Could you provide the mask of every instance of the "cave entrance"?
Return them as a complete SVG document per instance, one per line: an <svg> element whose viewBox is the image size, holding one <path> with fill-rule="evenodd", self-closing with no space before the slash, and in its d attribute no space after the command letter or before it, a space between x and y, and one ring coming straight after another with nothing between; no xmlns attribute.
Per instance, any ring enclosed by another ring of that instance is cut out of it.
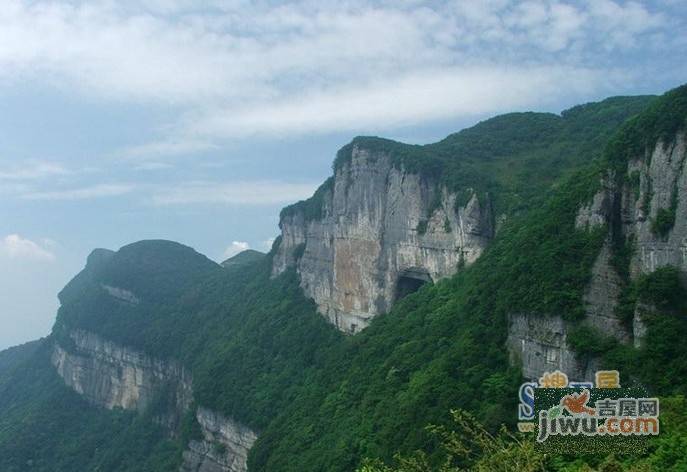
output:
<svg viewBox="0 0 687 472"><path fill-rule="evenodd" d="M431 277L428 271L422 268L411 268L402 271L397 280L396 284L394 301L397 301L418 290L425 284L433 282Z"/></svg>

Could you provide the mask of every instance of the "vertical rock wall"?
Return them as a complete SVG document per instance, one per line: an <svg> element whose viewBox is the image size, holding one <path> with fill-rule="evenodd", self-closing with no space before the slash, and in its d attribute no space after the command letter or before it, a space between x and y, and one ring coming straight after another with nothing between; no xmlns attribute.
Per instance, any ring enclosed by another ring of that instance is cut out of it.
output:
<svg viewBox="0 0 687 472"><path fill-rule="evenodd" d="M71 330L70 335L73 346L67 349L57 343L53 347L52 362L65 384L94 404L108 409L119 408L143 412L162 396L166 399L167 410L156 419L174 435L182 418L193 403L192 376L177 362L156 359L135 350L113 343L87 331ZM196 418L200 426L202 438L190 442L183 458L182 472L245 472L247 468L247 455L258 436L250 428L211 410L200 407L196 411Z"/></svg>
<svg viewBox="0 0 687 472"><path fill-rule="evenodd" d="M668 265L676 267L687 277L687 149L685 132L679 132L671 142L659 142L643 156L637 156L629 162L627 176L608 175L602 183L602 188L589 204L580 209L575 223L579 230L592 230L601 226L608 227L608 237L592 269L591 281L584 294L586 316L583 322L595 328L604 335L610 335L623 342L640 346L646 329L641 316L648 308L640 303L636 308L634 318L630 324L619 319L616 310L624 283L611 261L613 240L622 241L633 249L629 270L633 279ZM511 315L508 346L512 359L521 363L525 377L535 379L545 371L560 369L576 380L592 380L594 365L586 365L579 360L567 345L566 339L570 326L559 317L531 313ZM672 212L673 225L666 225L663 233L658 230L656 223L661 212Z"/></svg>
<svg viewBox="0 0 687 472"><path fill-rule="evenodd" d="M342 331L353 333L366 327L374 316L388 311L398 295L399 282L403 279L436 280L454 274L461 265L474 262L493 237L493 218L490 201L479 198L466 188L467 201L457 202L457 195L419 174L409 173L394 165L388 155L354 147L350 160L339 167L329 185L321 191L321 210L314 216L301 206L283 216L280 222L283 237L274 258L273 274L277 275L293 265L297 268L305 294L314 300L322 314Z"/></svg>

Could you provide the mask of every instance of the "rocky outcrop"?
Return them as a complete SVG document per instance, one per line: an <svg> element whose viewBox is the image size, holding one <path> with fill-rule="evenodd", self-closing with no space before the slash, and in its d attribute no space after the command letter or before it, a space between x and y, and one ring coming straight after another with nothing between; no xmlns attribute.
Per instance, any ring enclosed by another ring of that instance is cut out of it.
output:
<svg viewBox="0 0 687 472"><path fill-rule="evenodd" d="M69 334L71 347L66 348L55 342L51 361L65 384L95 405L110 409L119 408L142 412L160 401L164 408L156 408L156 420L174 434L178 431L181 420L193 404L193 393L192 378L189 372L176 362L152 358L138 351L119 345L87 331L71 330ZM258 436L249 428L206 408L199 407L195 412L202 434L202 439L192 440L184 454L184 460L181 470L199 472L245 472L247 468L247 454Z"/></svg>
<svg viewBox="0 0 687 472"><path fill-rule="evenodd" d="M583 296L583 301L585 305L585 318L583 322L595 328L602 333L613 336L621 342L628 342L632 335L618 317L616 311L624 283L611 262L612 252L610 240L606 240L592 268L592 276Z"/></svg>
<svg viewBox="0 0 687 472"><path fill-rule="evenodd" d="M623 234L634 239L635 251L630 268L633 276L654 271L658 268L669 265L679 268L683 273L687 272L687 146L685 132L681 132L670 142L660 141L649 155L637 157L628 164L628 176L633 176L623 188L623 199L622 212ZM664 227L661 235L660 214L671 214L673 223Z"/></svg>
<svg viewBox="0 0 687 472"><path fill-rule="evenodd" d="M596 366L595 362L585 362L578 358L575 352L567 345L567 334L570 326L559 316L555 316L539 314L518 313L510 315L509 320L510 326L507 344L512 364L522 366L523 377L528 380L538 380L544 373L559 370L567 374L571 381L588 381L593 380Z"/></svg>
<svg viewBox="0 0 687 472"><path fill-rule="evenodd" d="M164 392L170 392L174 399L175 410L183 412L188 409L192 401L192 384L191 377L184 368L174 362L154 359L137 351L120 346L92 333L80 330L72 330L70 336L75 351L68 350L56 343L53 351L52 362L65 384L94 404L110 409L117 407L129 410L144 411Z"/></svg>
<svg viewBox="0 0 687 472"><path fill-rule="evenodd" d="M117 300L131 305L137 305L140 303L140 299L132 292L128 290L117 287L110 286L105 284L101 284L101 287L111 296Z"/></svg>
<svg viewBox="0 0 687 472"><path fill-rule="evenodd" d="M242 472L247 470L247 462L248 452L257 439L256 434L248 428L230 419L204 408L197 408L196 418L201 428L203 440L191 440L183 456L184 462L181 469L182 472Z"/></svg>
<svg viewBox="0 0 687 472"><path fill-rule="evenodd" d="M479 197L466 188L464 201L431 179L419 174L407 172L402 166L394 164L390 156L382 152L375 152L353 145L350 159L338 166L333 177L310 202L293 206L283 213L280 223L281 243L273 256L273 274L277 275L294 265L300 275L302 288L307 296L314 300L322 314L342 331L353 333L366 327L374 316L386 312L397 299L423 283L452 275L463 265L469 265L477 259L493 237L494 227L491 203L487 197Z"/></svg>
<svg viewBox="0 0 687 472"><path fill-rule="evenodd" d="M629 161L626 175L620 176L611 172L603 179L601 188L589 204L579 210L576 220L577 229L590 230L604 226L608 228L609 233L592 269L591 281L584 294L586 316L582 323L595 327L601 334L613 336L621 342L641 346L646 329L642 316L652 308L638 302L630 327L620 320L615 312L622 289L628 281L623 280L612 263L614 241L632 249L628 272L631 279L668 265L676 267L687 277L687 146L685 132L679 132L668 142L660 141L644 155L637 156ZM561 319L540 314L511 315L508 346L512 359L521 363L525 378L536 378L544 372L558 369L584 380L591 380L590 365L584 365L567 346L566 339L570 326Z"/></svg>

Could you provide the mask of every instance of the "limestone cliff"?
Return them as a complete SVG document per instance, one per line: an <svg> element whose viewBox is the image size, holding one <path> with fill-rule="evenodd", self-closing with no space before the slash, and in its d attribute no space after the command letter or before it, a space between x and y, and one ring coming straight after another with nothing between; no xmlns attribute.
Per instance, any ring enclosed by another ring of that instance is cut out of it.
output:
<svg viewBox="0 0 687 472"><path fill-rule="evenodd" d="M192 407L193 399L192 375L176 362L153 358L143 353L114 343L83 330L70 330L70 346L66 348L58 343L53 347L52 362L65 384L95 405L110 409L120 408L142 412L164 397L167 408L155 419L174 435L185 413ZM191 440L184 454L182 472L243 472L247 470L247 455L258 436L249 428L206 408L199 407L196 411L196 418L200 427L202 439Z"/></svg>
<svg viewBox="0 0 687 472"><path fill-rule="evenodd" d="M120 346L92 333L80 330L74 330L69 333L74 349L67 349L55 342L52 358L52 362L59 374L67 385L95 405L111 409L115 407L142 412L160 395L167 392L171 394L175 407L163 421L174 429L178 424L181 415L189 408L192 401L192 383L190 374L175 362L154 359L137 351Z"/></svg>
<svg viewBox="0 0 687 472"><path fill-rule="evenodd" d="M613 252L620 245L629 249L630 255L628 274L630 281L664 266L675 266L687 277L687 150L686 135L684 130L667 140L661 140L641 153L630 157L625 175L620 175L617 170L611 171L602 179L601 188L590 203L579 209L576 221L577 229L588 230L602 226L608 227L608 236L592 269L592 277L584 295L586 316L582 323L592 326L604 334L616 337L619 341L639 346L646 329L641 318L647 308L638 302L634 318L629 326L618 318L616 311L624 281L612 261ZM559 317L542 314L511 314L508 345L512 358L521 361L525 377L535 379L547 370L561 369L577 380L591 380L594 365L586 365L575 357L565 340L571 326Z"/></svg>
<svg viewBox="0 0 687 472"><path fill-rule="evenodd" d="M385 152L373 151L354 145L349 159L336 168L333 178L320 188L311 200L288 208L283 212L280 223L281 241L274 255L273 275L277 275L293 265L299 272L304 293L314 300L322 314L342 331L353 333L366 327L374 316L388 311L394 301L424 283L452 275L463 265L469 265L477 259L493 237L494 229L491 203L488 197L479 197L469 189L464 190L462 199L430 177L407 171Z"/></svg>
<svg viewBox="0 0 687 472"><path fill-rule="evenodd" d="M245 426L208 409L198 408L196 418L201 427L203 439L199 440L192 440L183 455L184 461L180 472L242 472L247 470L247 460L248 452L257 439L257 435L250 429Z"/></svg>

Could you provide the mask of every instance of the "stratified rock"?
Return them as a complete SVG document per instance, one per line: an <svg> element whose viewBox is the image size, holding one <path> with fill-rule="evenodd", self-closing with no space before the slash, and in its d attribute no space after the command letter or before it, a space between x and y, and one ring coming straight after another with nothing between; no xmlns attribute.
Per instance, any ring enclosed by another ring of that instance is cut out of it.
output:
<svg viewBox="0 0 687 472"><path fill-rule="evenodd" d="M477 259L493 237L493 219L490 200L465 189L466 201L460 203L458 196L428 177L408 172L400 165L395 165L389 155L382 152L373 152L355 145L348 160L337 168L333 179L323 186L308 204L294 206L283 214L280 223L282 233L281 242L274 256L273 274L277 275L293 265L297 268L305 294L314 300L322 314L340 330L353 333L366 327L374 316L386 312L398 298L425 282L434 281L452 275L464 265L469 265Z"/></svg>
<svg viewBox="0 0 687 472"><path fill-rule="evenodd" d="M202 430L203 440L191 440L187 449L183 454L184 462L181 468L181 472L243 472L247 470L247 459L249 450L257 439L257 435L250 429L213 411L203 408L198 408L196 415L197 420Z"/></svg>
<svg viewBox="0 0 687 472"><path fill-rule="evenodd" d="M624 283L613 264L612 241L620 241L633 248L629 266L629 275L631 280L665 266L674 266L687 278L687 154L686 135L683 131L678 133L668 142L660 141L643 155L635 156L629 160L626 176L617 176L611 171L602 181L601 189L589 204L580 208L576 220L577 229L591 231L605 226L610 231L592 269L592 277L583 297L586 316L582 323L592 326L605 336L612 336L624 343L633 342L636 348L640 346L647 329L641 315L651 308L638 302L631 325L619 319L616 309ZM577 359L567 344L566 339L571 325L557 316L531 313L511 315L508 342L511 358L521 364L525 377L535 379L545 372L560 369L576 380L592 380L592 369ZM655 222L661 210L674 212L673 222L662 235L655 229Z"/></svg>
<svg viewBox="0 0 687 472"><path fill-rule="evenodd" d="M118 408L143 412L161 395L172 400L166 403L169 408L154 419L172 434L176 434L181 420L193 403L193 387L191 374L179 364L173 361L156 359L143 353L106 340L95 334L81 330L70 330L69 335L72 345L68 350L56 342L53 349L52 362L64 383L95 405L109 409ZM196 418L201 429L202 439L190 441L183 457L182 472L245 472L247 468L247 455L257 436L250 428L207 408L199 407L196 411Z"/></svg>

